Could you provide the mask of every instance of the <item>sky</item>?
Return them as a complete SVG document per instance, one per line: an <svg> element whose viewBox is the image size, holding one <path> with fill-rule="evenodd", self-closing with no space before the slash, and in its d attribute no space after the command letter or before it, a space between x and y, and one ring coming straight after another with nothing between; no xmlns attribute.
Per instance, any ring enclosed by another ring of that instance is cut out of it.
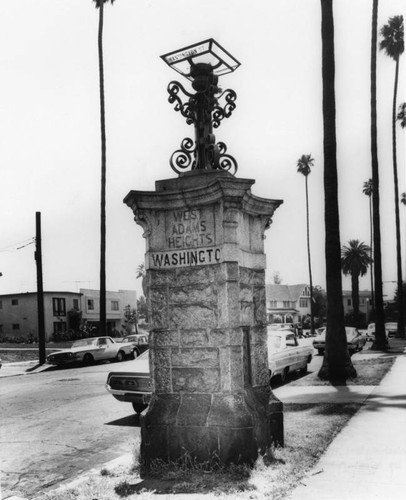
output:
<svg viewBox="0 0 406 500"><path fill-rule="evenodd" d="M253 194L264 198L284 200L266 233L267 283L277 271L284 284L308 283L304 176L297 172L297 159L303 154L311 154L315 162L309 178L310 241L314 284L325 288L321 44L319 0L119 0L105 6L104 45L107 148L107 290L134 289L141 295L141 282L136 277L137 266L144 262L145 240L123 200L130 190L154 191L156 180L176 177L168 160L183 138L194 132L168 102L167 86L170 81L183 79L160 59L160 55L212 37L242 63L235 72L220 78L220 87L237 91L236 110L215 132L217 140L227 143L229 153L239 162L237 177L254 179ZM36 270L34 257L35 213L41 212L44 289L50 291L99 288L100 236L100 131L97 41L98 13L91 0L0 0L0 273L0 294L36 291ZM370 152L370 56L372 0L334 0L338 169L341 245L354 238L369 243L369 198L362 193L363 183L371 177ZM395 62L379 51L377 62L378 115L378 147L380 178L382 254L384 294L390 300L396 281L396 256L391 121ZM406 15L405 0L379 0L378 28L395 15ZM397 126L399 191L406 192L406 131ZM406 101L406 55L400 61L398 103ZM406 207L400 206L404 280L406 272ZM360 289L370 288L369 275L361 279ZM343 289L350 289L349 278L343 278Z"/></svg>

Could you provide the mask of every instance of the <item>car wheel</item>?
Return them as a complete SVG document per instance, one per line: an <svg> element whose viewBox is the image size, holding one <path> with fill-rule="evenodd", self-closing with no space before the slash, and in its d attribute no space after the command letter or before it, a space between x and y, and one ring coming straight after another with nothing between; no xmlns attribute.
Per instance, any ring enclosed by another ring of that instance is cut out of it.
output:
<svg viewBox="0 0 406 500"><path fill-rule="evenodd" d="M146 408L147 408L147 405L144 405L136 403L132 403L133 408L136 413L139 414Z"/></svg>
<svg viewBox="0 0 406 500"><path fill-rule="evenodd" d="M84 356L83 361L85 364L90 364L94 362L94 359L92 355L88 353L87 352Z"/></svg>
<svg viewBox="0 0 406 500"><path fill-rule="evenodd" d="M324 353L324 349L316 349L318 350L318 354L321 355L325 354Z"/></svg>
<svg viewBox="0 0 406 500"><path fill-rule="evenodd" d="M289 372L289 367L286 367L282 372L280 376L281 378L281 382L284 383L286 382L287 376Z"/></svg>
<svg viewBox="0 0 406 500"><path fill-rule="evenodd" d="M124 355L123 351L120 350L117 354L115 359L116 359L117 362L120 362L124 360Z"/></svg>

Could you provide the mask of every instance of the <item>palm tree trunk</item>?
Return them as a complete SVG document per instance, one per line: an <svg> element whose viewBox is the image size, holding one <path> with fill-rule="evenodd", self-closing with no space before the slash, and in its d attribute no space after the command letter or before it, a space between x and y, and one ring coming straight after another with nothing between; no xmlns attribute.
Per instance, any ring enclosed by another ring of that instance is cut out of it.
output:
<svg viewBox="0 0 406 500"><path fill-rule="evenodd" d="M344 311L342 297L341 264L341 250L339 224L336 146L336 121L335 88L334 29L332 0L321 0L322 21L321 25L322 45L323 114L324 184L325 230L326 277L327 299L327 319L326 348L322 367L319 372L319 377L336 381L341 381L357 375L352 363L347 348L344 320Z"/></svg>
<svg viewBox="0 0 406 500"><path fill-rule="evenodd" d="M354 318L358 323L359 315L359 280L358 275L354 273L354 274L351 275L352 287L352 292L353 310Z"/></svg>
<svg viewBox="0 0 406 500"><path fill-rule="evenodd" d="M397 155L396 132L396 128L397 112L396 114L397 102L398 76L399 72L399 55L396 59L395 76L393 101L392 118L392 142L393 164L394 185L395 205L396 237L397 265L397 281L398 295L397 293L398 310L397 337L405 337L404 326L403 295L402 276L401 244L400 227L399 202L398 174L397 171Z"/></svg>
<svg viewBox="0 0 406 500"><path fill-rule="evenodd" d="M376 68L377 46L377 28L378 6L378 0L373 0L372 26L371 47L371 155L373 190L373 210L374 256L375 305L375 341L373 342L372 349L383 350L387 349L387 343L384 322L385 324L383 301L382 266L381 253L380 213L378 156L377 147L377 112L376 89Z"/></svg>
<svg viewBox="0 0 406 500"><path fill-rule="evenodd" d="M103 51L103 12L104 0L101 0L99 8L98 50L99 64L100 109L101 143L101 208L100 231L101 236L100 245L100 326L99 335L106 335L107 326L106 313L106 143L105 120L104 76Z"/></svg>
<svg viewBox="0 0 406 500"><path fill-rule="evenodd" d="M305 176L305 182L306 204L306 210L307 232L307 239L308 261L309 276L310 288L310 319L311 321L310 326L311 330L311 334L314 334L314 326L313 303L313 292L312 279L311 258L310 247L309 224L309 215L308 192L308 176Z"/></svg>
<svg viewBox="0 0 406 500"><path fill-rule="evenodd" d="M370 263L370 270L371 292L371 300L372 312L374 315L374 289L373 268L373 223L372 218L373 220L372 209L372 196L373 195L369 196L369 201L370 223L370 258L371 262ZM369 321L369 318L367 318L367 321Z"/></svg>

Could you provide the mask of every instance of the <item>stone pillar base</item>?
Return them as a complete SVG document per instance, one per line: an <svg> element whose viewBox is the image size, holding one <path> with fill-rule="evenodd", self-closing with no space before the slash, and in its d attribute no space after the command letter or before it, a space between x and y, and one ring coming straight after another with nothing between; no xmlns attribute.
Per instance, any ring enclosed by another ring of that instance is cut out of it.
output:
<svg viewBox="0 0 406 500"><path fill-rule="evenodd" d="M151 462L158 459L167 462L175 462L186 458L201 463L212 463L218 461L225 464L236 463L244 463L253 464L260 453L273 445L283 445L283 420L282 403L275 398L266 405L262 405L255 397L251 390L244 394L216 394L154 395L149 407L141 416L141 458L145 469L148 470Z"/></svg>

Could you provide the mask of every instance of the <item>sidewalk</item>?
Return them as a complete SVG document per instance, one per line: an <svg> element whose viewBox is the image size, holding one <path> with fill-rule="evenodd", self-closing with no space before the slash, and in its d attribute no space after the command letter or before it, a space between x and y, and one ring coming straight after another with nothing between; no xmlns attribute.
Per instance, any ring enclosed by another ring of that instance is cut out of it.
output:
<svg viewBox="0 0 406 500"><path fill-rule="evenodd" d="M314 469L303 479L300 486L294 490L290 498L292 500L370 500L399 500L405 498L406 491L406 349L404 354L398 356L391 370L384 378L379 386L373 388L359 411L333 441Z"/></svg>

